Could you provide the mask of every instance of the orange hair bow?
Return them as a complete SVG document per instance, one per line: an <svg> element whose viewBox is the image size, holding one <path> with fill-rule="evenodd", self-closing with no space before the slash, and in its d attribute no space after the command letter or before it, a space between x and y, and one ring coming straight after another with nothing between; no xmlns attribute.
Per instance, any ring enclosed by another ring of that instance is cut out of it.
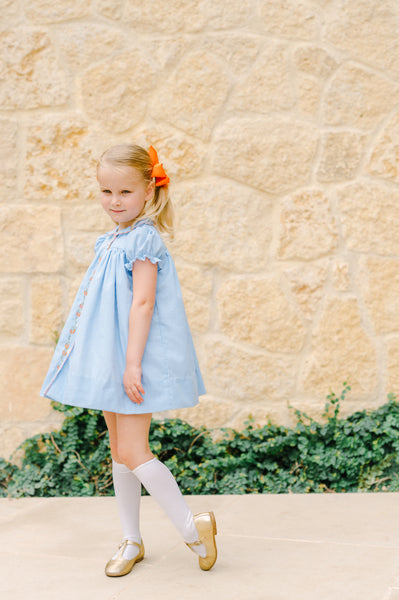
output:
<svg viewBox="0 0 399 600"><path fill-rule="evenodd" d="M170 178L167 175L163 167L163 164L159 162L158 156L156 150L151 145L148 152L150 157L152 165L152 169L151 176L156 179L155 183L156 187L161 187L166 185L170 182Z"/></svg>

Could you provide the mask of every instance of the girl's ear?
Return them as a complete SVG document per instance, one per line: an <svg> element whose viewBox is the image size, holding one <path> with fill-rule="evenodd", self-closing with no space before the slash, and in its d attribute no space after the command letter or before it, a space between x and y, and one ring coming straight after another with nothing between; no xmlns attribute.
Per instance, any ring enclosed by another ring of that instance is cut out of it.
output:
<svg viewBox="0 0 399 600"><path fill-rule="evenodd" d="M155 189L155 184L153 180L148 186L146 191L145 200L146 202L150 201L154 197Z"/></svg>

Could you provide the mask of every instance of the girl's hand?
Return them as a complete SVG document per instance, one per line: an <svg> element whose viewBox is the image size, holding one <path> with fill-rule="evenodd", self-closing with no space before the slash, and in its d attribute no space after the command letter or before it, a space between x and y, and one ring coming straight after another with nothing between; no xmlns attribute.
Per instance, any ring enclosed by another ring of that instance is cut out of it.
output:
<svg viewBox="0 0 399 600"><path fill-rule="evenodd" d="M141 394L145 394L144 390L141 383L141 379L142 373L141 366L135 366L127 365L124 373L123 382L125 391L131 401L140 404L143 402L143 398Z"/></svg>

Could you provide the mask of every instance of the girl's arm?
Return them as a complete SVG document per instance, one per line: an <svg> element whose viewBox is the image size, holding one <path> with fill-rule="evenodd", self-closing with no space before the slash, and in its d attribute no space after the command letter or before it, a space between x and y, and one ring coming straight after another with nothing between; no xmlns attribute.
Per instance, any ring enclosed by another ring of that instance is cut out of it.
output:
<svg viewBox="0 0 399 600"><path fill-rule="evenodd" d="M141 369L141 363L149 332L155 301L155 297L158 269L157 264L152 264L150 260L146 259L145 261L137 260L133 266L133 302L130 310L129 321L128 343L126 357L126 367L123 379L124 387L127 395L134 402L140 404L144 401L141 394L145 394L141 381L142 370Z"/></svg>

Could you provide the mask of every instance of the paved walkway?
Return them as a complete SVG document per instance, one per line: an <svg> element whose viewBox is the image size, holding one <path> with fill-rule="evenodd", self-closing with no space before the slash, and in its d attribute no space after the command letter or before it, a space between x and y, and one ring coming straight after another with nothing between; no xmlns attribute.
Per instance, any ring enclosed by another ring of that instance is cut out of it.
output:
<svg viewBox="0 0 399 600"><path fill-rule="evenodd" d="M146 548L146 558L125 577L109 578L104 575L103 566L120 541L119 523L114 498L0 499L0 599L5 600L153 600L228 600L399 600L399 494L204 496L186 497L194 512L213 508L217 519L219 560L210 572L202 572L197 565L197 558L180 541L178 535L150 497L144 497L142 504L142 533Z"/></svg>

